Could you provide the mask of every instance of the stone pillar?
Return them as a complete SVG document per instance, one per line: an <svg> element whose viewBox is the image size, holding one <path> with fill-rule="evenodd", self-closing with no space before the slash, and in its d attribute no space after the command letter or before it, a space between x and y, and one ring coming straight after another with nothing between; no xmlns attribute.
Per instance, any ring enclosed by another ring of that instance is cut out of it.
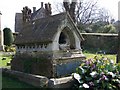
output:
<svg viewBox="0 0 120 90"><path fill-rule="evenodd" d="M0 51L3 51L4 50L3 39L3 30L1 30L1 15L2 15L0 11Z"/></svg>
<svg viewBox="0 0 120 90"><path fill-rule="evenodd" d="M117 63L120 62L120 0L118 3L118 31L119 29L118 38L118 51L117 58L117 62L116 60Z"/></svg>

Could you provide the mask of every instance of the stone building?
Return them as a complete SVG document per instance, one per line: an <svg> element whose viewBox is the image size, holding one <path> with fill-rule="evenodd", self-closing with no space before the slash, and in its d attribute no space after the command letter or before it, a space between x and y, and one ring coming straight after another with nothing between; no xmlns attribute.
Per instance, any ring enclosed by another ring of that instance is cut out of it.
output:
<svg viewBox="0 0 120 90"><path fill-rule="evenodd" d="M0 51L3 51L4 49L4 48L3 45L4 47L3 42L3 31L1 29L1 17L2 13L0 11Z"/></svg>
<svg viewBox="0 0 120 90"><path fill-rule="evenodd" d="M24 8L28 8L31 12L30 17L29 16L30 20L34 20L42 18L44 18L51 15L52 11L51 13L51 4L50 3L46 3L45 6L45 8L43 2L41 2L41 6L37 11L35 6L34 8L33 6L33 13L27 6L23 8L23 9L22 12L24 12L25 9ZM15 18L15 32L20 32L21 29L22 31L24 21L23 17L24 19L24 17L23 13L18 13L16 13Z"/></svg>
<svg viewBox="0 0 120 90"><path fill-rule="evenodd" d="M44 16L43 14L45 14L46 15L46 12L43 12L44 10L41 12L44 13L41 15L40 8L39 10L35 11L34 13L40 12L39 13L40 15L36 14L37 16L32 17L33 19L25 23L24 24L21 29L19 33L19 36L18 34L15 41L16 47L16 54L14 58L11 62L11 69L24 72L29 73L47 76L48 77L59 77L68 75L75 71L76 69L80 64L85 57L82 53L81 44L81 40L82 42L83 38L80 33L78 29L68 13L66 12L54 15L49 14L49 16Z"/></svg>

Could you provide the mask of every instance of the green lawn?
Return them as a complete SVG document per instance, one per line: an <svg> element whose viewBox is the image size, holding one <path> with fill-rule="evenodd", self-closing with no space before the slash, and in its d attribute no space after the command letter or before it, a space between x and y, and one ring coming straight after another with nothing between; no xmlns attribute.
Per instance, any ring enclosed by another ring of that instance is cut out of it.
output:
<svg viewBox="0 0 120 90"><path fill-rule="evenodd" d="M96 56L101 57L105 57L110 59L114 61L115 64L116 61L116 54L113 55L109 54L104 54L106 55L100 54L94 54L88 53L84 53L87 59L92 58L94 58Z"/></svg>
<svg viewBox="0 0 120 90"><path fill-rule="evenodd" d="M0 67L6 68L4 67L11 67L6 64L11 61L12 57L13 56L0 56Z"/></svg>

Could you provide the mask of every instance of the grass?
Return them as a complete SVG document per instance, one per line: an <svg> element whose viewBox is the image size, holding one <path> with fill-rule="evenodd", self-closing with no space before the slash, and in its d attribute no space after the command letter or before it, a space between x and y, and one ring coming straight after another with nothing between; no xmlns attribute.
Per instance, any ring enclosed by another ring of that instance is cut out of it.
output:
<svg viewBox="0 0 120 90"><path fill-rule="evenodd" d="M84 54L88 60L90 58L95 58L93 57L98 56L99 57L100 56L108 58L114 61L115 64L116 60L116 54L111 54L113 55L109 54L104 54L106 55L100 54L96 54L88 53L84 53Z"/></svg>
<svg viewBox="0 0 120 90"><path fill-rule="evenodd" d="M0 67L6 68L11 66L8 66L7 63L9 63L11 61L12 57L12 56L0 56Z"/></svg>

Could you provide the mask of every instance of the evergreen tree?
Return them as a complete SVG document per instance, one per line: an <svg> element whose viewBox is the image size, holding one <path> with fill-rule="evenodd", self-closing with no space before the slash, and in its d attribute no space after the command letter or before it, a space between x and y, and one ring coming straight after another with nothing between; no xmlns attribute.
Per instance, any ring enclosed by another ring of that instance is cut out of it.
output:
<svg viewBox="0 0 120 90"><path fill-rule="evenodd" d="M4 41L4 45L9 46L11 46L13 42L13 35L11 30L9 29L11 28L5 28L3 29Z"/></svg>

